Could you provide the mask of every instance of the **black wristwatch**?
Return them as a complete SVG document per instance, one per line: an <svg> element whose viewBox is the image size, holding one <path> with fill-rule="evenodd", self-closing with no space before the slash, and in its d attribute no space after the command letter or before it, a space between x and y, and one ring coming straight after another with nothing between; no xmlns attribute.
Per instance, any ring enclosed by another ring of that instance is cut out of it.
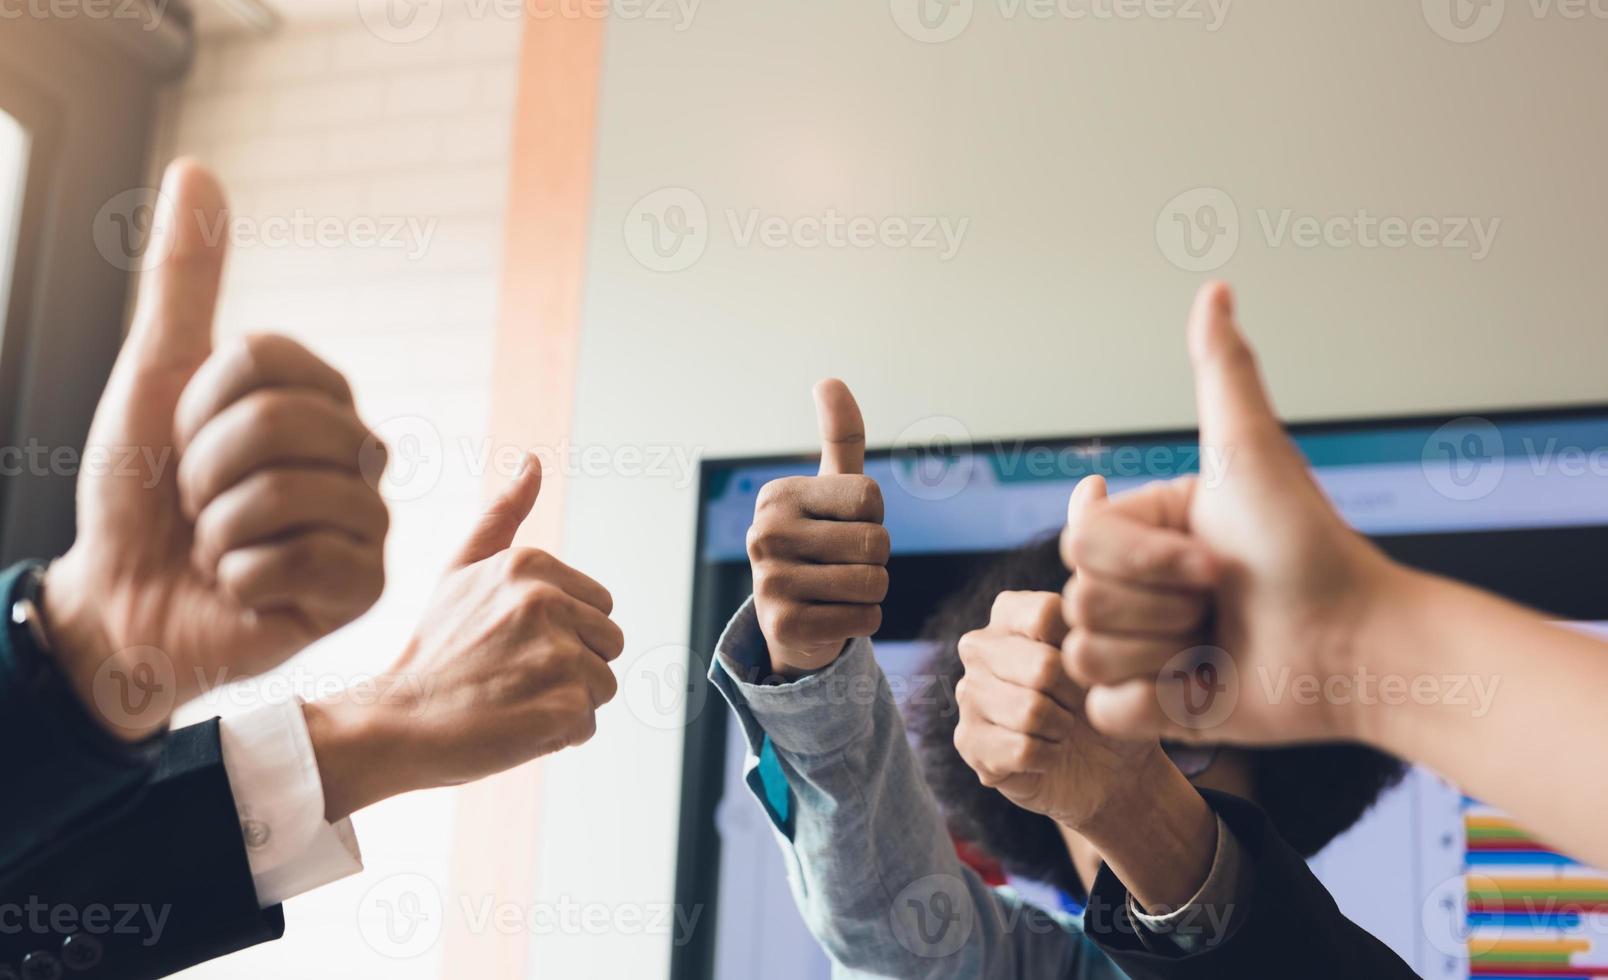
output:
<svg viewBox="0 0 1608 980"><path fill-rule="evenodd" d="M12 626L26 631L29 643L19 645L18 649L28 649L36 656L42 656L49 660L51 648L44 620L43 605L43 593L46 565L34 563L21 572L13 591L10 616Z"/></svg>
<svg viewBox="0 0 1608 980"><path fill-rule="evenodd" d="M7 599L9 603L8 613L11 645L20 681L32 696L39 697L53 689L70 688L69 682L52 654L48 631L45 624L43 594L46 565L32 561L19 572Z"/></svg>

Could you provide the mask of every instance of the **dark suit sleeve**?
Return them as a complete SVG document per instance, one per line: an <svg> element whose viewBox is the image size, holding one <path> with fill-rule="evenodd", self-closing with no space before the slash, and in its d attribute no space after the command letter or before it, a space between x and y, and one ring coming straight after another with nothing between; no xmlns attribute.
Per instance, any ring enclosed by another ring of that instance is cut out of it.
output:
<svg viewBox="0 0 1608 980"><path fill-rule="evenodd" d="M57 960L68 977L128 980L161 976L283 935L284 926L281 908L260 909L223 760L217 719L169 734L151 779L128 805L115 809L76 834L57 841L0 879L0 978L8 968L25 978L24 958L30 955ZM54 975L48 966L39 976Z"/></svg>
<svg viewBox="0 0 1608 980"><path fill-rule="evenodd" d="M1240 844L1251 869L1249 893L1241 896L1233 909L1209 910L1218 916L1227 915L1225 936L1195 953L1170 957L1147 950L1127 912L1127 890L1108 868L1101 866L1085 915L1085 932L1132 980L1241 980L1245 978L1299 976L1308 980L1370 978L1414 978L1418 975L1384 944L1346 918L1304 860L1280 837L1260 807L1234 796L1203 790L1202 794Z"/></svg>
<svg viewBox="0 0 1608 980"><path fill-rule="evenodd" d="M153 740L133 746L114 737L90 716L48 654L37 648L26 628L12 621L12 609L25 590L37 563L22 563L0 573L0 743L7 753L3 777L8 790L0 810L0 873L9 868L29 853L51 845L54 839L71 835L84 821L128 803L151 774L159 743Z"/></svg>

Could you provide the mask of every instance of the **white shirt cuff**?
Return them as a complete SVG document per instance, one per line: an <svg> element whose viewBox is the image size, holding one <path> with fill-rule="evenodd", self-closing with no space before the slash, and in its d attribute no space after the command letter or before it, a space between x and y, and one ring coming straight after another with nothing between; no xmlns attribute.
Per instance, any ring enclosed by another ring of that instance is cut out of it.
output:
<svg viewBox="0 0 1608 980"><path fill-rule="evenodd" d="M1212 865L1205 881L1189 902L1168 914L1148 915L1129 892L1127 899L1127 909L1131 918L1151 935L1170 937L1182 953L1192 953L1204 946L1221 941L1233 909L1245 899L1249 868L1242 847L1219 815L1217 819L1217 844ZM1227 910L1222 916L1201 915L1207 909Z"/></svg>
<svg viewBox="0 0 1608 980"><path fill-rule="evenodd" d="M223 762L236 806L260 908L268 908L290 898L362 870L361 854L349 819L332 824L325 821L322 783L300 700L262 706L219 723Z"/></svg>

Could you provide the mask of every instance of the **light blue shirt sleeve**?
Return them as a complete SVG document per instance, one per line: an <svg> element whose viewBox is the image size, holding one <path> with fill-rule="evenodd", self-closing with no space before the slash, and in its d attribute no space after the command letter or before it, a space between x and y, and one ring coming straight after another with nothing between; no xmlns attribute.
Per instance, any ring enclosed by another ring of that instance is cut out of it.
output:
<svg viewBox="0 0 1608 980"><path fill-rule="evenodd" d="M958 859L935 800L921 776L887 679L874 659L870 640L855 640L829 669L787 684L758 683L770 671L768 652L751 599L730 623L720 641L709 679L731 705L748 746L745 782L772 822L795 900L810 930L832 959L837 977L954 978L958 980L1016 980L1020 977L1119 980L1124 976L1084 934L1077 919L1026 904L1009 890L992 889Z"/></svg>

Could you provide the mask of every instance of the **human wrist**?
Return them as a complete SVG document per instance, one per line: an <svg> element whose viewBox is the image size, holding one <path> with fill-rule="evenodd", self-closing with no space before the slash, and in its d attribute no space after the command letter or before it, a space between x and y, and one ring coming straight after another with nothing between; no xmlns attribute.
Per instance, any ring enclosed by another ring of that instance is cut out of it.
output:
<svg viewBox="0 0 1608 980"><path fill-rule="evenodd" d="M107 598L90 585L77 552L71 551L46 568L40 591L40 612L47 648L43 653L52 659L87 712L103 728L122 740L136 743L160 730L167 722L166 712L121 712L114 720L103 711L96 698L95 681L100 671L121 656L118 644L110 637L100 611Z"/></svg>
<svg viewBox="0 0 1608 980"><path fill-rule="evenodd" d="M381 706L369 705L338 695L331 698L305 703L303 710L320 777L324 798L326 821L333 823L373 804L414 788L406 783L406 776L413 768L389 756L397 741L387 735L383 717L378 713Z"/></svg>
<svg viewBox="0 0 1608 980"><path fill-rule="evenodd" d="M1396 563L1366 539L1349 534L1336 548L1339 572L1330 578L1322 593L1314 598L1312 605L1321 610L1310 618L1302 667L1326 692L1337 683L1342 690L1361 690L1389 662L1388 648L1399 645L1393 637L1394 624L1401 620L1403 611L1411 608L1423 575ZM1317 701L1318 713L1312 716L1313 735L1327 739L1365 741L1377 721L1374 699L1357 696L1325 697Z"/></svg>
<svg viewBox="0 0 1608 980"><path fill-rule="evenodd" d="M1097 810L1076 824L1064 824L1090 841L1123 885L1145 909L1170 911L1185 906L1200 890L1209 876L1217 845L1216 816L1187 778L1170 762L1158 744Z"/></svg>
<svg viewBox="0 0 1608 980"><path fill-rule="evenodd" d="M1399 652L1410 647L1415 674L1431 675L1440 673L1439 649L1434 642L1422 642L1419 626L1435 608L1451 583L1426 573L1393 563L1381 577L1353 635L1352 668L1372 680L1402 674L1404 661ZM1410 727L1416 720L1403 717L1405 703L1395 703L1383 697L1352 699L1352 709L1345 715L1342 736L1392 752L1397 732L1404 720Z"/></svg>
<svg viewBox="0 0 1608 980"><path fill-rule="evenodd" d="M829 668L846 652L852 640L845 640L828 654L783 649L767 642L772 676L790 682L799 680Z"/></svg>
<svg viewBox="0 0 1608 980"><path fill-rule="evenodd" d="M86 681L115 649L101 621L97 606L75 553L71 552L46 567L42 589L42 612L51 651L64 672L77 683L81 675Z"/></svg>

